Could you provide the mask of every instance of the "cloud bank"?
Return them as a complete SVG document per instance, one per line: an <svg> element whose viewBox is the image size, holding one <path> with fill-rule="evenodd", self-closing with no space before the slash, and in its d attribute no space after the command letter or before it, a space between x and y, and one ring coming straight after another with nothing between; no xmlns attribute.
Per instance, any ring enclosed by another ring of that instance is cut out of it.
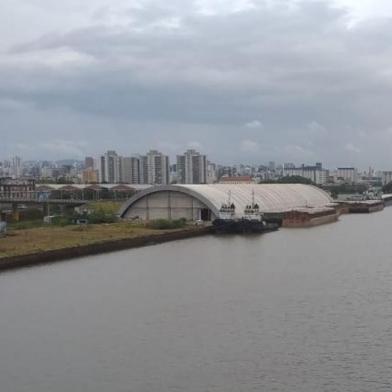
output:
<svg viewBox="0 0 392 392"><path fill-rule="evenodd" d="M197 143L213 160L225 163L240 162L294 161L298 163L319 160L329 165L353 164L365 167L370 164L385 168L391 167L389 152L392 146L390 103L392 96L391 46L392 18L353 20L349 5L330 1L224 1L158 0L122 1L88 0L83 3L73 0L64 5L46 0L39 1L26 0L23 6L9 0L5 6L9 14L0 16L0 23L13 16L22 23L27 16L42 23L39 28L28 27L26 31L2 31L4 38L0 53L0 157L19 153L29 158L55 158L59 156L93 154L108 148L114 148L125 154L168 145L171 155ZM47 146L60 144L64 145L51 150Z"/></svg>

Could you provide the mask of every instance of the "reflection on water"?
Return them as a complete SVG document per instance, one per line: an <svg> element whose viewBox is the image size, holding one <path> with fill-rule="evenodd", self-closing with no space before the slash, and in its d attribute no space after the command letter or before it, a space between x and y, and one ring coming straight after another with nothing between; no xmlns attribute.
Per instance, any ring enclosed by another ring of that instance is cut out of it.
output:
<svg viewBox="0 0 392 392"><path fill-rule="evenodd" d="M258 237L204 237L11 272L0 275L0 390L7 392L149 392L182 391L202 392L275 391L305 392L326 391L392 391L392 247L389 234L392 230L392 208L373 215L346 216L338 223L311 229L288 229Z"/></svg>

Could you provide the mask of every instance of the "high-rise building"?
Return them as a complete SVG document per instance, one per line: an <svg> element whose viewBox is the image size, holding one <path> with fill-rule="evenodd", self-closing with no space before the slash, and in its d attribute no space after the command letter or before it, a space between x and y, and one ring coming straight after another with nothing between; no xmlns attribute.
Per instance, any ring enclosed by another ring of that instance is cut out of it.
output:
<svg viewBox="0 0 392 392"><path fill-rule="evenodd" d="M133 184L139 184L140 182L140 164L141 162L139 158L135 157L122 157L120 158L121 162L121 170L120 179L122 183Z"/></svg>
<svg viewBox="0 0 392 392"><path fill-rule="evenodd" d="M22 173L22 161L20 157L16 156L12 158L11 169L11 174L14 178L18 178L21 177Z"/></svg>
<svg viewBox="0 0 392 392"><path fill-rule="evenodd" d="M94 166L94 161L93 157L85 157L85 161L84 166L85 169L92 169Z"/></svg>
<svg viewBox="0 0 392 392"><path fill-rule="evenodd" d="M165 184L169 184L169 157L155 150L150 150L146 155L146 160L143 159L143 176L145 177L144 169L147 169L147 179L147 183L152 185Z"/></svg>
<svg viewBox="0 0 392 392"><path fill-rule="evenodd" d="M120 181L121 166L121 162L120 158L115 151L109 151L99 158L98 168L99 178L99 182L104 183L119 183Z"/></svg>
<svg viewBox="0 0 392 392"><path fill-rule="evenodd" d="M12 176L11 169L11 162L9 160L5 160L2 162L1 169L1 176L6 177Z"/></svg>
<svg viewBox="0 0 392 392"><path fill-rule="evenodd" d="M328 170L322 168L322 164L318 162L313 166L307 166L303 165L298 168L288 168L285 163L284 176L300 176L309 179L316 184L321 185L327 183L329 174Z"/></svg>
<svg viewBox="0 0 392 392"><path fill-rule="evenodd" d="M216 164L208 161L207 164L207 183L210 184L217 182L217 171Z"/></svg>
<svg viewBox="0 0 392 392"><path fill-rule="evenodd" d="M185 173L186 169L186 162L185 155L177 155L176 160L176 177L177 183L183 184L186 183L186 177Z"/></svg>
<svg viewBox="0 0 392 392"><path fill-rule="evenodd" d="M341 181L343 181L347 183L356 183L358 179L358 171L356 168L352 167L340 167L342 168L337 168L337 179Z"/></svg>
<svg viewBox="0 0 392 392"><path fill-rule="evenodd" d="M171 164L169 170L170 180L168 181L172 184L173 183L177 183L177 164Z"/></svg>
<svg viewBox="0 0 392 392"><path fill-rule="evenodd" d="M140 183L143 184L148 184L148 161L147 156L140 156L138 157L139 161L139 173Z"/></svg>
<svg viewBox="0 0 392 392"><path fill-rule="evenodd" d="M207 157L194 150L188 150L182 155L177 155L177 179L179 183L190 184L205 184L207 181Z"/></svg>

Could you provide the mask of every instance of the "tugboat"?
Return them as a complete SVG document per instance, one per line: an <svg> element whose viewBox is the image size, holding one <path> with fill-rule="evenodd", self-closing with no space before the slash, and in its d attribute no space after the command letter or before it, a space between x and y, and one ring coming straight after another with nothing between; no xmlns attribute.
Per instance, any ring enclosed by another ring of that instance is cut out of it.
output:
<svg viewBox="0 0 392 392"><path fill-rule="evenodd" d="M223 204L219 212L219 217L212 222L216 233L231 233L236 234L259 233L270 231L274 231L278 229L279 225L275 223L268 223L264 220L264 216L260 211L258 204L254 200L254 192L252 192L252 203L245 207L243 217L239 218L235 218L235 205L230 202L230 195L228 204Z"/></svg>
<svg viewBox="0 0 392 392"><path fill-rule="evenodd" d="M213 226L216 233L235 233L237 229L237 224L238 220L235 217L235 205L231 201L231 192L229 192L228 203L223 203L219 211L219 216L213 222Z"/></svg>

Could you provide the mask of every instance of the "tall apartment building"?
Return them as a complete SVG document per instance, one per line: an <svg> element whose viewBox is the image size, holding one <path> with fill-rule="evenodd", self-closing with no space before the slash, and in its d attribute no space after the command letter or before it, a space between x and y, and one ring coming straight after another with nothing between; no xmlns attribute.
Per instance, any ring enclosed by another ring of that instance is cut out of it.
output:
<svg viewBox="0 0 392 392"><path fill-rule="evenodd" d="M210 184L217 182L217 171L216 164L208 161L207 164L207 183Z"/></svg>
<svg viewBox="0 0 392 392"><path fill-rule="evenodd" d="M268 169L272 172L274 172L276 168L276 165L274 161L270 161L268 165Z"/></svg>
<svg viewBox="0 0 392 392"><path fill-rule="evenodd" d="M135 157L122 157L120 158L121 164L121 168L120 179L122 183L131 184L139 184L140 182L140 164L141 162L139 158Z"/></svg>
<svg viewBox="0 0 392 392"><path fill-rule="evenodd" d="M94 161L93 157L85 157L84 166L85 169L92 169L94 166Z"/></svg>
<svg viewBox="0 0 392 392"><path fill-rule="evenodd" d="M337 179L348 183L356 183L358 179L358 172L356 168L352 167L340 167L342 168L337 168L337 174L336 172Z"/></svg>
<svg viewBox="0 0 392 392"><path fill-rule="evenodd" d="M322 164L317 162L315 166L307 166L303 165L298 168L292 168L285 165L284 170L284 176L300 176L311 180L316 184L321 185L326 183L329 175L329 171L322 168Z"/></svg>
<svg viewBox="0 0 392 392"><path fill-rule="evenodd" d="M15 156L12 158L11 167L11 173L12 177L17 178L21 177L22 175L22 160L19 156Z"/></svg>
<svg viewBox="0 0 392 392"><path fill-rule="evenodd" d="M207 160L206 155L203 155L198 152L194 150L188 150L182 155L177 155L177 179L179 183L192 184L203 184L207 183Z"/></svg>
<svg viewBox="0 0 392 392"><path fill-rule="evenodd" d="M146 155L146 159L142 158L143 174L148 184L156 185L169 183L169 157L155 150L151 150ZM144 172L146 168L147 177Z"/></svg>
<svg viewBox="0 0 392 392"><path fill-rule="evenodd" d="M147 156L138 156L137 158L139 161L139 178L140 184L148 184L148 161Z"/></svg>
<svg viewBox="0 0 392 392"><path fill-rule="evenodd" d="M121 165L121 160L115 151L109 151L101 156L98 161L98 165L99 183L120 183Z"/></svg>

